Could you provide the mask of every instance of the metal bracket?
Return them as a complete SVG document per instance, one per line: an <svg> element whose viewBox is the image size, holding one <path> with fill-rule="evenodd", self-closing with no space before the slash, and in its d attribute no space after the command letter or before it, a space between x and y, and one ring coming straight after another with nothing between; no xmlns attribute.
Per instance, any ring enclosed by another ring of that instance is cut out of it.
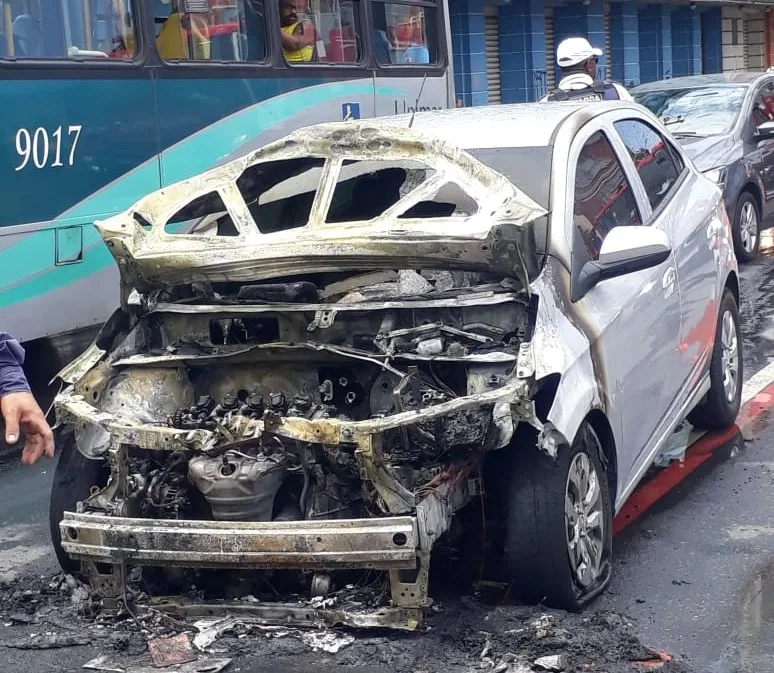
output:
<svg viewBox="0 0 774 673"><path fill-rule="evenodd" d="M332 326L335 320L337 312L334 310L320 310L316 311L314 320L307 326L307 331L312 332L319 328L320 329L326 329Z"/></svg>

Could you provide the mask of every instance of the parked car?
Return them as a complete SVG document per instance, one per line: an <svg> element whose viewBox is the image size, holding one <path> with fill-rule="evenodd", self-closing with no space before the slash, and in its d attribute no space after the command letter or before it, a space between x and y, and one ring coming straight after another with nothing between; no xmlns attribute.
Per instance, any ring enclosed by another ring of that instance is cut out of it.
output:
<svg viewBox="0 0 774 673"><path fill-rule="evenodd" d="M680 143L699 169L721 187L731 223L735 250L740 262L754 259L760 244L760 232L774 225L774 76L768 73L727 73L675 78L641 85L630 90L634 99L652 111Z"/></svg>
<svg viewBox="0 0 774 673"><path fill-rule="evenodd" d="M737 267L720 190L703 176L648 112L632 102L566 103L459 109L309 127L235 161L149 195L121 214L95 224L121 268L122 304L90 348L59 374L67 386L55 401L63 431L51 502L52 535L62 566L72 573L83 560L89 576L107 595L122 596L123 565L238 570L298 570L299 585L319 597L336 585L343 569L389 570L390 603L369 616L343 602L314 614L255 602L249 609L268 618L325 618L340 623L415 628L428 604L429 555L466 508L486 500L486 511L504 531L503 556L515 590L524 597L577 611L606 587L611 578L612 520L686 415L697 427L730 427L739 409L742 374Z"/></svg>

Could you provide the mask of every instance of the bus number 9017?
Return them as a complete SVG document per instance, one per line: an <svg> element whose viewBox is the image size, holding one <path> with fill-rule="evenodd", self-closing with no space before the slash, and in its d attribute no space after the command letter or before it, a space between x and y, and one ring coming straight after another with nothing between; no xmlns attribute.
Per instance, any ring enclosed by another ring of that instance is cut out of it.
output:
<svg viewBox="0 0 774 673"><path fill-rule="evenodd" d="M35 168L42 169L47 166L54 167L62 167L66 164L62 161L63 139L63 127L59 126L50 136L45 128L39 127L33 132L25 128L21 128L17 131L15 140L16 150L23 162L14 169L18 172L29 165L31 160ZM77 147L83 125L68 125L67 130L67 138L72 139L67 160L67 166L73 166Z"/></svg>

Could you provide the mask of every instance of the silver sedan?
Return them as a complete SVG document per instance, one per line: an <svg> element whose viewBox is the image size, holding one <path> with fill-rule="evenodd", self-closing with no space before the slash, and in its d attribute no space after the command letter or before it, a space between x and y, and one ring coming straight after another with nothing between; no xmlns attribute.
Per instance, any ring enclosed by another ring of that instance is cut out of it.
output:
<svg viewBox="0 0 774 673"><path fill-rule="evenodd" d="M96 225L120 266L123 302L91 348L60 374L67 385L55 403L64 432L52 499L53 536L62 565L70 572L81 562L103 591L120 593L124 565L298 571L298 585L320 596L335 588L337 573L353 569L381 569L390 588L388 605L368 617L339 604L329 621L415 629L428 603L429 560L436 541L453 533L460 509L481 505L505 533L498 553L521 596L576 610L604 589L611 577L612 520L684 419L705 429L731 426L739 409L742 381L738 272L720 189L700 173L659 123L633 102L547 104L452 110L311 127L216 169L145 197L126 212ZM253 608L288 617L266 603Z"/></svg>

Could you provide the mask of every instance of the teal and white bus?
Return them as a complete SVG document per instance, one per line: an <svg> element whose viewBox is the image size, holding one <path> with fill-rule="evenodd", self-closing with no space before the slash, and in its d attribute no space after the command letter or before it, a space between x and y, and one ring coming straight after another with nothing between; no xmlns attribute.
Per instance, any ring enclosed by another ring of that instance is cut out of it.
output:
<svg viewBox="0 0 774 673"><path fill-rule="evenodd" d="M27 342L65 344L104 321L119 301L115 263L91 223L125 209L145 193L208 169L273 140L298 127L322 121L385 115L454 105L447 0L0 0L0 99L4 108L0 120L0 163L4 172L0 213L0 328ZM282 36L302 34L304 46L290 52Z"/></svg>

